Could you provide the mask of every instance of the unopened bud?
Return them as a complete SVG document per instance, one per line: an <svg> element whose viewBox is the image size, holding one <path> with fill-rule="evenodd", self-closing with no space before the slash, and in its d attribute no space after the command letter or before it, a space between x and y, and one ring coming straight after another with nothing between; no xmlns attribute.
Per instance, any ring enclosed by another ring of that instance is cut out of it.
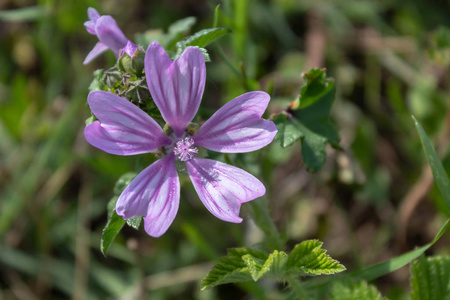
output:
<svg viewBox="0 0 450 300"><path fill-rule="evenodd" d="M128 41L127 45L122 49L117 63L118 68L123 72L131 73L136 75L140 77L143 75L145 54L143 50L139 48L133 43L130 41Z"/></svg>

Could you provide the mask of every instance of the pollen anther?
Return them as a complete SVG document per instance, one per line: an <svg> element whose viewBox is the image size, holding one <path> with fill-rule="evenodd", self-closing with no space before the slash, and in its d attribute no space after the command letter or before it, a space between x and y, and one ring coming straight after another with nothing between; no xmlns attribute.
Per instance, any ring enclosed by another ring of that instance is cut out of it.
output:
<svg viewBox="0 0 450 300"><path fill-rule="evenodd" d="M173 150L178 160L183 161L188 161L194 158L198 153L199 152L197 148L192 145L194 145L194 141L191 137L187 137L177 141Z"/></svg>

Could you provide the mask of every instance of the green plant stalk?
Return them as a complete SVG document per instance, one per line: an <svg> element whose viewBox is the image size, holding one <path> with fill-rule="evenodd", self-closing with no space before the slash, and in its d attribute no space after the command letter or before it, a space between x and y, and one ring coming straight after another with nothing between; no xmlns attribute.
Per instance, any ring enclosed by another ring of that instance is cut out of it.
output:
<svg viewBox="0 0 450 300"><path fill-rule="evenodd" d="M265 233L265 246L270 250L282 250L284 247L284 242L281 237L272 219L269 214L266 198L265 197L252 201L246 204L247 210L257 226Z"/></svg>

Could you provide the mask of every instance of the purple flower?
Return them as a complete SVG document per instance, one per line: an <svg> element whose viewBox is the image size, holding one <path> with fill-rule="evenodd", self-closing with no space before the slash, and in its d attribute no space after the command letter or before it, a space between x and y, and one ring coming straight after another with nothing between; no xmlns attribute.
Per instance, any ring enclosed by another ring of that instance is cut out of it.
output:
<svg viewBox="0 0 450 300"><path fill-rule="evenodd" d="M188 47L178 59L172 61L158 42L153 42L148 48L145 58L145 71L148 85L152 96L164 119L173 130L170 135L166 135L158 124L146 113L125 99L107 92L96 91L89 94L88 102L93 113L99 120L88 125L85 130L85 137L90 144L106 152L119 155L131 155L152 152L162 148L166 155L143 170L127 187L120 196L116 205L116 212L126 219L138 216L144 216L145 231L151 236L158 237L165 233L175 217L179 206L180 192L180 184L175 164L176 160L184 162L186 170L201 201L212 214L222 220L237 223L242 221L239 214L241 204L252 200L265 194L265 186L252 175L236 167L217 161L196 157L199 147L225 153L240 153L254 151L271 143L277 131L273 122L261 118L270 100L269 95L263 92L250 92L233 99L222 107L191 136L185 129L194 117L200 104L205 85L206 71L204 57L197 47Z"/></svg>
<svg viewBox="0 0 450 300"><path fill-rule="evenodd" d="M110 16L106 15L102 16L93 8L88 8L88 16L90 20L84 23L88 32L97 36L99 41L87 56L83 64L87 64L99 55L104 52L109 48L111 50L115 53L116 57L118 57L120 49L126 46L128 40L118 26L115 20Z"/></svg>

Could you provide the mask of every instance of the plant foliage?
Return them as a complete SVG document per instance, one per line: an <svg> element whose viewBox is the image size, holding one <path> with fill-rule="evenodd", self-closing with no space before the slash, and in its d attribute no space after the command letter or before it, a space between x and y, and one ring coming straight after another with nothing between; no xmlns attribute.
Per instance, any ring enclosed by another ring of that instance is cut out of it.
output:
<svg viewBox="0 0 450 300"><path fill-rule="evenodd" d="M250 248L238 248L228 250L228 256L221 258L219 264L215 265L211 271L202 282L201 288L204 289L227 283L248 281L251 280L257 281L262 278L268 277L281 282L287 281L290 276L313 276L326 274L326 275L338 273L347 269L337 261L331 258L322 247L323 243L317 240L307 240L295 246L289 255L282 251L276 250L269 254L263 251L257 250Z"/></svg>
<svg viewBox="0 0 450 300"><path fill-rule="evenodd" d="M300 96L296 101L292 102L284 112L273 118L273 120L277 126L278 133L275 139L284 148L290 146L297 140L301 140L303 162L311 172L315 172L321 169L326 159L326 144L329 143L334 147L339 148L339 136L335 128L330 119L330 115L335 96L334 80L326 77L326 71L323 69L312 69L308 72L303 74L306 84L301 90Z"/></svg>

